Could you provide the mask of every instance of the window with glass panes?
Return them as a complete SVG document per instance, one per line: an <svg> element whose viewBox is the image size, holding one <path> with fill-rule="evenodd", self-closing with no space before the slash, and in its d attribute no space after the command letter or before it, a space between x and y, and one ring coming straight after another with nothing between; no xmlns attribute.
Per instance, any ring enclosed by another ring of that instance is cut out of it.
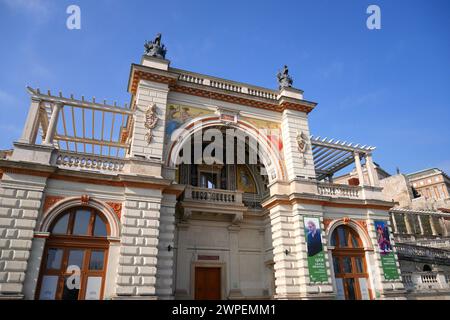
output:
<svg viewBox="0 0 450 320"><path fill-rule="evenodd" d="M365 257L365 253L361 239L355 230L345 225L339 225L333 232L331 239L332 252L333 260L333 266L337 285L341 285L342 289L345 294L345 299L352 300L371 299L371 293L368 287L368 277Z"/></svg>
<svg viewBox="0 0 450 320"><path fill-rule="evenodd" d="M36 296L39 300L97 300L102 298L103 292L109 242L107 238L110 232L108 223L102 213L94 209L86 207L76 207L63 212L52 224L50 228L50 236L46 242Z"/></svg>

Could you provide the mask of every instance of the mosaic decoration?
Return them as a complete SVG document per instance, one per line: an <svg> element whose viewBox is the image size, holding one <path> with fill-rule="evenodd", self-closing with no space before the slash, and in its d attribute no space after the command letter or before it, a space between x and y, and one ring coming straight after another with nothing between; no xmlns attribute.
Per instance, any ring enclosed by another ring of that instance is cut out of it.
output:
<svg viewBox="0 0 450 320"><path fill-rule="evenodd" d="M237 186L238 190L243 191L247 193L255 193L257 192L255 183L251 174L247 166L245 165L238 165L236 175L237 173Z"/></svg>
<svg viewBox="0 0 450 320"><path fill-rule="evenodd" d="M167 111L166 136L170 137L173 133L178 128L185 123L195 118L209 114L212 114L213 112L209 110L191 107L189 106L170 104L168 107Z"/></svg>
<svg viewBox="0 0 450 320"><path fill-rule="evenodd" d="M248 122L254 126L258 129L268 130L266 131L268 140L272 143L273 147L274 146L279 150L277 151L282 151L283 147L282 137L281 132L280 123L275 122L271 121L252 118L244 117L240 118L244 121Z"/></svg>

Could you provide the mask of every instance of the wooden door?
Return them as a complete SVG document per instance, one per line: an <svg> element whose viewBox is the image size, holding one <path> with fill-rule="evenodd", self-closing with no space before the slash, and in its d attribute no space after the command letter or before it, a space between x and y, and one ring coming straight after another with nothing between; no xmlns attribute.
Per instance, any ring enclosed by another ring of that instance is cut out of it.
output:
<svg viewBox="0 0 450 320"><path fill-rule="evenodd" d="M200 300L217 300L221 299L221 269L217 267L195 267L195 299Z"/></svg>

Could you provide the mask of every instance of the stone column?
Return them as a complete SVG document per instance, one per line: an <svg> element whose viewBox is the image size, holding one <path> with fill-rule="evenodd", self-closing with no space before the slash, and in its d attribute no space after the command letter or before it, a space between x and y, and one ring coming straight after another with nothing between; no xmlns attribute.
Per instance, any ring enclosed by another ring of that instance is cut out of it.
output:
<svg viewBox="0 0 450 320"><path fill-rule="evenodd" d="M404 213L406 214L403 214L405 225L407 232L407 234L414 234L414 233L411 226L409 221L408 214Z"/></svg>
<svg viewBox="0 0 450 320"><path fill-rule="evenodd" d="M444 217L441 217L440 220L442 226L443 236L448 236L449 234L449 232L447 228L446 221Z"/></svg>
<svg viewBox="0 0 450 320"><path fill-rule="evenodd" d="M357 152L354 153L355 165L358 176L359 182L360 187L365 185L364 180L363 171L362 173L362 168L360 160L360 154Z"/></svg>
<svg viewBox="0 0 450 320"><path fill-rule="evenodd" d="M142 297L149 299L155 298L156 290L156 282L160 215L161 197L161 190L133 188L125 187L125 197L124 210L122 219L121 246L117 282L117 295L119 296L135 298Z"/></svg>
<svg viewBox="0 0 450 320"><path fill-rule="evenodd" d="M432 215L430 213L429 217L429 221L432 233L432 235L436 236L438 235L438 231L436 229L435 223Z"/></svg>
<svg viewBox="0 0 450 320"><path fill-rule="evenodd" d="M373 162L372 155L371 153L367 153L366 156L366 168L368 172L369 179L371 186L379 186L379 179L378 174L376 170Z"/></svg>
<svg viewBox="0 0 450 320"><path fill-rule="evenodd" d="M239 266L240 268L239 259L239 237L240 227L237 225L231 225L228 227L229 233L230 260L230 285L231 285L229 294L229 298L241 297L242 295L240 288L240 277Z"/></svg>
<svg viewBox="0 0 450 320"><path fill-rule="evenodd" d="M156 286L156 293L159 299L163 298L168 299L173 299L174 251L175 220L175 215L176 195L172 194L164 194L162 199L160 221L159 231L158 252Z"/></svg>
<svg viewBox="0 0 450 320"><path fill-rule="evenodd" d="M419 226L421 235L424 235L424 229L422 224L421 217L418 213L416 216Z"/></svg>
<svg viewBox="0 0 450 320"><path fill-rule="evenodd" d="M27 175L4 172L0 187L0 249L1 253L0 258L0 296L4 295L13 298L24 298L24 282L27 276L33 272L28 265L29 262L36 223L41 205L47 178Z"/></svg>
<svg viewBox="0 0 450 320"><path fill-rule="evenodd" d="M396 221L395 215L394 213L390 213L391 215L393 225L394 229L394 233L399 233Z"/></svg>
<svg viewBox="0 0 450 320"><path fill-rule="evenodd" d="M55 103L53 109L51 117L47 131L45 136L45 140L43 144L48 145L53 145L53 141L56 131L59 113L64 104L60 103Z"/></svg>
<svg viewBox="0 0 450 320"><path fill-rule="evenodd" d="M25 125L23 129L22 135L18 142L22 143L33 144L35 143L38 130L39 126L39 114L41 105L41 101L37 99L32 98Z"/></svg>

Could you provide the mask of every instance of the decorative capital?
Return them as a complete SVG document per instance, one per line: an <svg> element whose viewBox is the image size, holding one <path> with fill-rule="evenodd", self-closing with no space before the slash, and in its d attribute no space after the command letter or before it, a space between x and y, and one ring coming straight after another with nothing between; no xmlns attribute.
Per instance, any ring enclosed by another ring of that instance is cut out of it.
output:
<svg viewBox="0 0 450 320"><path fill-rule="evenodd" d="M144 45L145 51L145 55L162 59L165 59L165 57L167 50L164 44L161 43L161 33L158 33L153 41L146 41Z"/></svg>
<svg viewBox="0 0 450 320"><path fill-rule="evenodd" d="M289 71L287 65L285 65L282 70L278 72L277 76L279 87L280 90L284 88L292 87L293 81L292 77L289 75Z"/></svg>

